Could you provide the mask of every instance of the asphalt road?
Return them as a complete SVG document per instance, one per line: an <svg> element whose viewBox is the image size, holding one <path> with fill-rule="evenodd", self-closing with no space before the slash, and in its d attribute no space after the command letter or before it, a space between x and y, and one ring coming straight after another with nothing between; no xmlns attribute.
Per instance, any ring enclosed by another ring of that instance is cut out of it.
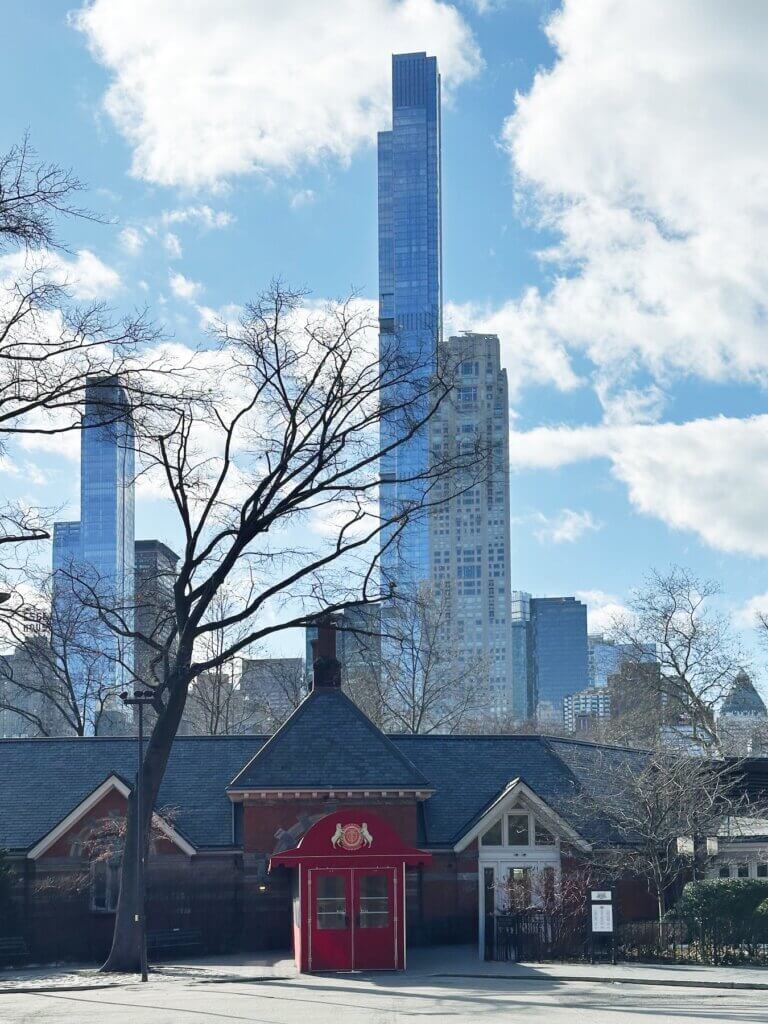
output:
<svg viewBox="0 0 768 1024"><path fill-rule="evenodd" d="M722 1022L768 1022L768 992L637 986L586 982L571 983L501 979L407 979L384 975L304 977L284 981L236 982L224 984L155 980L144 986L115 987L98 991L0 994L0 1024L202 1024L207 1021L252 1022L256 1024L392 1024L412 1021L427 1024L500 1021L551 1024L673 1024L718 1024Z"/></svg>

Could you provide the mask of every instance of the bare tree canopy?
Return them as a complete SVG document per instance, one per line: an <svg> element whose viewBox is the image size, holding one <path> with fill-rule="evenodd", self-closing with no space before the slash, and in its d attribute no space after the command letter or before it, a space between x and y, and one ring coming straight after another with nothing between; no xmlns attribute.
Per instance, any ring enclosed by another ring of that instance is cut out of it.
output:
<svg viewBox="0 0 768 1024"><path fill-rule="evenodd" d="M723 835L735 820L763 819L766 813L763 804L750 800L739 784L739 763L682 755L678 752L659 747L651 751L605 749L594 764L586 796L574 801L575 816L586 822L598 822L607 835L606 847L595 852L596 861L602 868L619 876L629 873L645 878L657 903L660 926L666 912L668 890L707 858L705 838Z"/></svg>
<svg viewBox="0 0 768 1024"><path fill-rule="evenodd" d="M140 366L137 359L158 334L144 313L118 318L101 302L74 303L66 269L56 251L63 248L56 229L62 215L98 219L88 211L74 204L74 197L84 186L70 171L39 159L26 139L0 159L0 251L5 257L0 285L0 455L12 439L32 434L49 435L83 428L82 407L87 380L121 377L126 383L139 376L136 385L126 384L137 408L147 403L147 392L158 388L151 383L152 364ZM0 505L0 590L13 591L13 573L25 560L24 545L50 537L51 510L26 508L23 504L3 501Z"/></svg>
<svg viewBox="0 0 768 1024"><path fill-rule="evenodd" d="M383 609L380 641L375 647L368 665L361 659L358 673L348 683L350 694L379 726L389 731L410 733L455 732L467 727L482 710L487 701L487 666L483 654L468 659L464 648L456 639L452 624L450 599L425 583L413 592L400 594Z"/></svg>
<svg viewBox="0 0 768 1024"><path fill-rule="evenodd" d="M612 638L625 646L627 657L638 663L647 663L651 650L660 669L655 685L648 675L648 684L660 686L665 712L690 727L692 740L708 750L721 751L716 711L745 658L735 639L729 620L712 607L712 599L720 592L717 583L697 577L691 570L674 566L669 572L651 571L640 588L635 591L629 603L629 614L615 619L611 631Z"/></svg>

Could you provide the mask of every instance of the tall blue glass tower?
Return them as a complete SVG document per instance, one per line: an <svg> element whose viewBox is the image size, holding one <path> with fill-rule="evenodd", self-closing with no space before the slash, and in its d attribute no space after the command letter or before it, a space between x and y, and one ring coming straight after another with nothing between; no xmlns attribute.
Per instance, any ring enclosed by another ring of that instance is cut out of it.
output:
<svg viewBox="0 0 768 1024"><path fill-rule="evenodd" d="M382 401L411 401L409 412L384 411L381 432L383 448L404 435L411 418L425 416L428 410L426 398L412 402L408 388L423 393L423 381L434 371L442 327L440 80L436 58L422 53L392 55L392 129L378 134L379 285L380 358L383 367L391 367L393 358L401 358L410 381L385 395ZM381 459L381 512L386 521L419 504L429 457L428 432L425 428ZM392 579L402 586L429 578L429 536L426 515L413 515L394 544L392 528L382 537L382 572L385 583Z"/></svg>
<svg viewBox="0 0 768 1024"><path fill-rule="evenodd" d="M130 628L133 622L134 590L134 448L134 430L126 393L115 378L96 378L87 380L81 446L80 522L58 522L54 528L53 551L54 586L53 643L57 642L56 633L71 632L70 624L75 618L83 634L82 643L95 646L103 655L103 664L96 666L89 660L89 672L100 671L108 685L121 686L128 677L128 669L119 665L133 666L133 643L129 640L119 639L92 615L77 611L79 586L71 581L71 576L83 580L98 593L104 606L118 610ZM75 679L86 671L84 659L79 666L69 666Z"/></svg>

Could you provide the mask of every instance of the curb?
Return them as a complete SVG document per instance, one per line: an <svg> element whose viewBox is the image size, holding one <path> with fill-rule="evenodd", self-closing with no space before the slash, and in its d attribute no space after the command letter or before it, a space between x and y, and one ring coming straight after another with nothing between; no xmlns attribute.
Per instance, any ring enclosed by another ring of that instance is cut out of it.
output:
<svg viewBox="0 0 768 1024"><path fill-rule="evenodd" d="M126 987L130 988L139 982L114 981L97 984L84 984L55 985L51 984L35 986L28 985L9 987L0 986L0 994L23 994L95 991ZM293 976L240 977L240 978L218 976L210 978L202 977L193 977L181 979L193 984L232 984L239 983L248 984L272 982L282 982L291 980ZM169 980L169 976L162 972L150 973L150 980Z"/></svg>
<svg viewBox="0 0 768 1024"><path fill-rule="evenodd" d="M644 977L635 978L608 976L590 976L562 974L552 975L530 974L496 974L462 973L451 974L441 973L428 976L439 978L457 978L516 981L604 983L666 987L676 987L745 990L768 990L768 982L693 980L679 978L659 979Z"/></svg>
<svg viewBox="0 0 768 1024"><path fill-rule="evenodd" d="M107 982L102 984L83 984L67 985L63 986L59 985L0 987L0 994L27 994L78 991L93 991L110 989L120 987L124 987L125 983L115 982Z"/></svg>

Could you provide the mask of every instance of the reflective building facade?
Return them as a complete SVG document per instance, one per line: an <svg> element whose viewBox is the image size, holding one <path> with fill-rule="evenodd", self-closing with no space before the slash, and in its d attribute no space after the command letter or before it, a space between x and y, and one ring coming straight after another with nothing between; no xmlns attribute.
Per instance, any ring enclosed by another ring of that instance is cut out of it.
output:
<svg viewBox="0 0 768 1024"><path fill-rule="evenodd" d="M566 696L587 689L588 681L587 606L573 597L552 597L548 598L530 598L530 641L532 645L532 666L536 716L539 720L561 723L563 715L563 701Z"/></svg>
<svg viewBox="0 0 768 1024"><path fill-rule="evenodd" d="M378 134L379 294L380 356L382 367L391 367L396 356L407 369L402 383L382 393L383 404L413 401L407 390L414 387L418 393L435 366L442 319L440 121L440 79L436 59L420 52L392 56L392 129ZM421 484L412 478L424 473L428 464L428 439L426 429L381 459L381 509L385 520L419 499ZM384 550L381 567L385 580L392 579L403 585L429 577L428 525L425 517L413 518L394 544L391 531L381 537ZM381 431L383 448L402 435L407 428L406 416L394 410L382 417ZM411 405L410 416L424 417L428 411L426 398Z"/></svg>
<svg viewBox="0 0 768 1024"><path fill-rule="evenodd" d="M106 606L120 609L129 627L133 624L134 582L134 433L128 400L124 390L114 378L94 378L87 382L81 446L80 521L55 523L53 549L54 591L53 598L54 644L56 640L56 621L73 620L72 602L78 602L77 593L62 572L70 570L96 591ZM129 640L119 640L93 617L78 615L79 624L104 655L103 677L118 688L127 683L129 672L115 664L116 657L127 665L133 664L133 643ZM121 707L113 712L120 718Z"/></svg>
<svg viewBox="0 0 768 1024"><path fill-rule="evenodd" d="M534 598L522 591L513 591L511 599L511 671L515 716L518 720L529 718L560 725L563 718L565 698L586 689L589 684L589 668L586 605L572 597Z"/></svg>

